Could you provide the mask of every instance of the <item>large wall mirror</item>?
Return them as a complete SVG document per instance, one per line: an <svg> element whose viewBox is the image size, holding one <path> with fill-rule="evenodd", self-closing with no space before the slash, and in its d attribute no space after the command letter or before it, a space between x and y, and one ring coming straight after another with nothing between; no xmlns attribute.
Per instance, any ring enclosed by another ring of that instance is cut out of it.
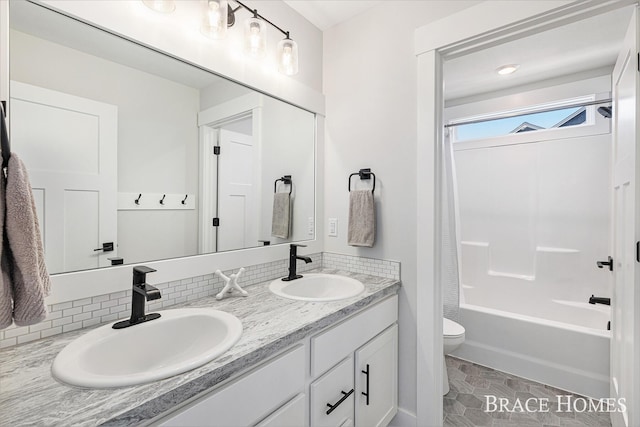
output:
<svg viewBox="0 0 640 427"><path fill-rule="evenodd" d="M10 1L10 112L12 149L27 165L40 220L48 269L52 274L238 249L310 239L314 237L315 187L315 118L314 114L153 50L25 0Z"/></svg>

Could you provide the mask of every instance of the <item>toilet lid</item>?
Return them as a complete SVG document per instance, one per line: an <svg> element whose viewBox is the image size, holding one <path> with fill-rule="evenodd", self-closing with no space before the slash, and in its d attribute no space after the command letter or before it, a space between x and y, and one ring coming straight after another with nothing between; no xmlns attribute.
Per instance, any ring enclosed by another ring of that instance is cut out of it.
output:
<svg viewBox="0 0 640 427"><path fill-rule="evenodd" d="M464 335L465 331L463 326L447 318L443 318L443 336L460 336Z"/></svg>

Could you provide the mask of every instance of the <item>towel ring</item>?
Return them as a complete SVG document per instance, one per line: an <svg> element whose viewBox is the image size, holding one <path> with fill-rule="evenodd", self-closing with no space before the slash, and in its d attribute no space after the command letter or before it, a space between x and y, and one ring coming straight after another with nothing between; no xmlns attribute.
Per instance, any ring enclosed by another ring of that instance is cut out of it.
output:
<svg viewBox="0 0 640 427"><path fill-rule="evenodd" d="M278 192L277 191L277 185L278 181L283 181L284 186L285 185L290 185L289 195L293 194L292 193L292 180L291 175L286 175L280 178L279 178L274 181L274 193Z"/></svg>
<svg viewBox="0 0 640 427"><path fill-rule="evenodd" d="M349 175L348 184L348 190L350 193L351 189L351 179L354 175L358 175L361 180L366 180L371 179L371 176L373 176L372 194L374 193L375 189L376 177L374 173L373 172L372 173L370 168L363 168L365 169L360 169L359 172L353 173Z"/></svg>

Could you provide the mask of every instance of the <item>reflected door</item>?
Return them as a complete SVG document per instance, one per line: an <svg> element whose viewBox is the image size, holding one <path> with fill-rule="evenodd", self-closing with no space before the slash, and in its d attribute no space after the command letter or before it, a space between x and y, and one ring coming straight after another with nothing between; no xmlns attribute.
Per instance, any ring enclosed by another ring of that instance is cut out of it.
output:
<svg viewBox="0 0 640 427"><path fill-rule="evenodd" d="M223 251L258 246L258 234L256 222L254 218L257 207L256 199L257 187L254 163L257 149L254 145L254 140L251 136L221 128L219 135L219 144L221 148L218 167L218 216L220 220L217 237L217 251Z"/></svg>
<svg viewBox="0 0 640 427"><path fill-rule="evenodd" d="M100 267L110 265L108 258L117 256L117 107L87 99L18 82L11 82L11 128L12 148L22 159L27 167L36 202L43 239L47 267L50 274ZM113 251L98 250L107 242L114 242Z"/></svg>
<svg viewBox="0 0 640 427"><path fill-rule="evenodd" d="M625 400L626 412L611 412L613 427L640 425L640 395L638 377L640 373L640 294L636 285L640 278L638 254L636 254L636 242L640 241L640 195L639 176L638 171L640 150L638 150L638 93L639 81L637 11L634 11L622 50L618 57L613 74L614 123L613 172L614 213L613 260L614 288L611 302L612 306L611 343L611 397Z"/></svg>

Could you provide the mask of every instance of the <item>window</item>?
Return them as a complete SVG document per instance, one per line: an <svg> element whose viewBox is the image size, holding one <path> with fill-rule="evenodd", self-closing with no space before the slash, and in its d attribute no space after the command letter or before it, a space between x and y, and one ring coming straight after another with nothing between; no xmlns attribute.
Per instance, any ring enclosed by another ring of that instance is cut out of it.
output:
<svg viewBox="0 0 640 427"><path fill-rule="evenodd" d="M594 106L576 107L579 102L592 101L593 97L588 99L583 98L578 100L574 99L566 101L562 105L554 104L541 105L523 110L497 113L492 115L478 116L461 120L457 122L475 122L453 126L453 142L459 142L541 131L593 124ZM457 123L453 120L452 124Z"/></svg>

